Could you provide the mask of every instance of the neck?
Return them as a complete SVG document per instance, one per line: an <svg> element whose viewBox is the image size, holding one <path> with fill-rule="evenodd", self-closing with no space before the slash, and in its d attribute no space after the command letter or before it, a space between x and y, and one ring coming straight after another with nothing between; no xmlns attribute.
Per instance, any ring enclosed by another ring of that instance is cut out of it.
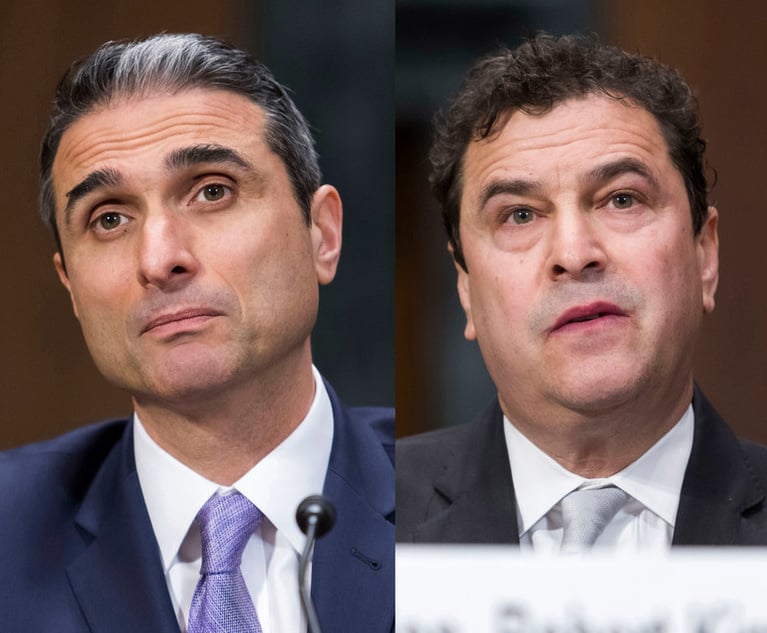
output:
<svg viewBox="0 0 767 633"><path fill-rule="evenodd" d="M268 376L262 376L245 384L233 386L218 394L205 396L204 401L189 401L173 403L134 396L134 407L146 431L156 443L174 457L202 476L221 485L232 485L289 436L306 416L313 400L315 388L310 359L298 367L290 367L278 372L271 368Z"/></svg>
<svg viewBox="0 0 767 633"><path fill-rule="evenodd" d="M642 456L678 422L691 402L692 394L692 380L689 384L673 398L649 398L644 394L621 405L598 411L578 411L539 406L535 408L536 415L534 419L507 408L501 400L501 406L505 414L520 432L568 471L586 478L599 478L608 477L622 470Z"/></svg>

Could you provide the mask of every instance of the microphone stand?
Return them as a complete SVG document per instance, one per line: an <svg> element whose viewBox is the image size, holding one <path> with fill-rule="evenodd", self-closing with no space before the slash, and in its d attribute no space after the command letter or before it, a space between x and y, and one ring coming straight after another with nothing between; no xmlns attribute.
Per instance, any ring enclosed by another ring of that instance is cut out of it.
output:
<svg viewBox="0 0 767 633"><path fill-rule="evenodd" d="M328 532L332 527L335 520L335 510L332 504L325 498L319 495L314 495L304 499L297 509L296 516L297 523L307 538L303 552L299 560L299 573L298 577L301 602L307 618L309 633L321 633L321 629L306 580L306 575L309 559L316 539Z"/></svg>
<svg viewBox="0 0 767 633"><path fill-rule="evenodd" d="M312 521L309 525L306 533L307 537L304 549L299 561L299 585L302 605L307 616L309 633L321 633L321 629L306 581L306 575L309 559L316 537L316 521Z"/></svg>

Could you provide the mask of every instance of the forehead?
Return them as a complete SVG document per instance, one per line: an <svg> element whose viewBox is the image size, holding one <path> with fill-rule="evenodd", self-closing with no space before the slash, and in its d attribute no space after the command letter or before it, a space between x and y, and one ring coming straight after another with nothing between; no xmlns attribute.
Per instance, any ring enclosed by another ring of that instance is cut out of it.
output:
<svg viewBox="0 0 767 633"><path fill-rule="evenodd" d="M559 186L577 179L598 164L624 158L640 159L657 176L676 173L658 122L650 112L630 102L599 95L591 95L565 101L543 115L531 115L517 110L507 117L500 130L487 138L469 143L464 159L464 198L497 178L524 177Z"/></svg>
<svg viewBox="0 0 767 633"><path fill-rule="evenodd" d="M240 149L250 153L269 153L264 138L266 119L265 111L245 96L226 90L192 89L173 94L150 94L146 96L118 98L81 116L63 134L52 169L53 179L57 191L66 191L66 187L83 175L106 164L132 162L143 164L156 154L163 154L177 147L192 143L215 143Z"/></svg>

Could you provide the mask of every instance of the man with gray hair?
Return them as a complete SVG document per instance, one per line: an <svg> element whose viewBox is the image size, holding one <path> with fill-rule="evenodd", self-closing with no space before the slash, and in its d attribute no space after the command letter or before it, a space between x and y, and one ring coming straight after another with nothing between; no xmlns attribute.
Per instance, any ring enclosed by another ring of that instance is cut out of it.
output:
<svg viewBox="0 0 767 633"><path fill-rule="evenodd" d="M295 520L296 508L308 495L323 494L336 508L335 526L315 545L311 566L311 589L320 623L330 632L389 632L393 627L393 416L389 410L345 408L311 362L310 336L318 308L318 286L333 280L341 249L342 206L337 190L322 183L313 141L305 120L265 66L222 41L198 35L159 35L140 41L110 42L71 67L58 86L53 114L42 144L40 210L56 239L55 268L68 293L91 355L106 378L131 393L134 416L88 427L50 441L0 455L0 503L7 518L0 528L3 566L0 572L0 630L11 631L306 631L308 624L299 600L299 561L307 540Z"/></svg>

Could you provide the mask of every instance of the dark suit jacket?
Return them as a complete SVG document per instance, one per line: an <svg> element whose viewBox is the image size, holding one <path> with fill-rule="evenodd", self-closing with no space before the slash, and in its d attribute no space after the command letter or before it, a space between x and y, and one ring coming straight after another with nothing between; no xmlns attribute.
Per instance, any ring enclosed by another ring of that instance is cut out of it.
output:
<svg viewBox="0 0 767 633"><path fill-rule="evenodd" d="M51 441L0 454L0 630L4 633L178 633L178 625L170 600L158 548L143 499L135 469L131 421L121 420L84 428ZM334 439L323 491L338 509L334 529L316 543L313 561L312 591L322 629L331 633L389 633L394 627L394 522L393 415L385 409L345 409L329 387L335 423Z"/></svg>
<svg viewBox="0 0 767 633"><path fill-rule="evenodd" d="M502 415L499 404L495 402L472 423L404 439L397 443L397 540L401 542L444 543L501 543L518 544L515 494L502 425ZM767 485L767 448L737 438L702 394L696 390L693 400L695 427L692 451L684 478L673 541L673 545L767 545L767 509L764 504Z"/></svg>

